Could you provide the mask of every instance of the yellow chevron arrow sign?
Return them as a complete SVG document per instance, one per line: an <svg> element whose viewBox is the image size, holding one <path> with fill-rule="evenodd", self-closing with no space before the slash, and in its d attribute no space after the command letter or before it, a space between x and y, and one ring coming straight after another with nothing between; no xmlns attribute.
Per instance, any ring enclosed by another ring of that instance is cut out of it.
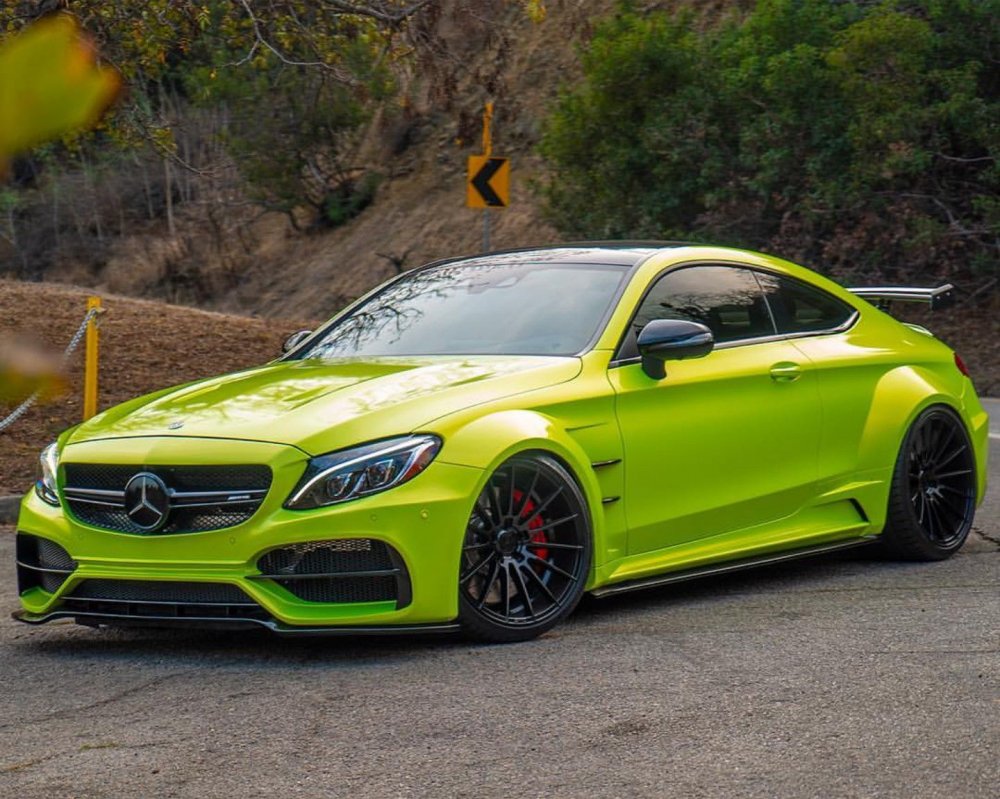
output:
<svg viewBox="0 0 1000 799"><path fill-rule="evenodd" d="M476 155L468 157L467 199L467 207L480 209L508 207L509 202L509 191L510 169L509 159L487 155Z"/></svg>

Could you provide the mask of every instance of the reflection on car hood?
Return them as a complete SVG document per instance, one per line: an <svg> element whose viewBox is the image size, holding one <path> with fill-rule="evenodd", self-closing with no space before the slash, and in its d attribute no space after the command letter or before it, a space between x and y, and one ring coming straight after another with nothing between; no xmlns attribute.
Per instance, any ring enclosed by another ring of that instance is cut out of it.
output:
<svg viewBox="0 0 1000 799"><path fill-rule="evenodd" d="M98 439L144 436L177 436L256 440L294 445L314 455L366 441L415 431L433 420L464 408L563 382L579 374L580 362L577 358L529 356L430 356L423 357L325 361L311 360L280 362L235 374L209 379L135 400L106 411L77 428L67 443Z"/></svg>

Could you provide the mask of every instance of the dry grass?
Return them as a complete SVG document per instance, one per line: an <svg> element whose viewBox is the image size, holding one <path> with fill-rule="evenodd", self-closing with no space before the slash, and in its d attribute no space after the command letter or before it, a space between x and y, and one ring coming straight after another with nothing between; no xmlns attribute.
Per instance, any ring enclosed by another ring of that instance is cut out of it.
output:
<svg viewBox="0 0 1000 799"><path fill-rule="evenodd" d="M103 301L108 312L101 324L101 407L106 407L156 389L259 364L275 358L286 335L304 325L285 320L265 320L226 315L110 295ZM35 408L0 435L0 495L24 492L34 479L38 451L60 431L79 421L82 408L82 344L68 367L69 390L59 401ZM87 290L67 286L0 281L0 333L39 337L47 346L63 350L84 315ZM6 416L6 409L0 409L0 417Z"/></svg>

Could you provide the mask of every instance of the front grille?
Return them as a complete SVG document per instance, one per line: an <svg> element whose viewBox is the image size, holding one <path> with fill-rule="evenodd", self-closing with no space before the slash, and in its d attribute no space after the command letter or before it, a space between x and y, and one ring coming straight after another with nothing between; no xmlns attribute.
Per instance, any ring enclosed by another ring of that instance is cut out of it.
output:
<svg viewBox="0 0 1000 799"><path fill-rule="evenodd" d="M298 598L307 602L342 603L396 601L398 608L410 603L410 585L407 572L401 557L385 542L361 537L361 539L338 539L292 544L264 553L256 563L261 575L255 579L271 579Z"/></svg>
<svg viewBox="0 0 1000 799"><path fill-rule="evenodd" d="M154 534L163 534L212 531L234 526L250 520L259 506L259 503L243 507L239 510L228 509L224 507L202 508L195 512L189 509L176 509L172 510L167 524ZM134 524L124 510L98 508L90 505L70 501L69 504L74 516L83 523L113 531L138 534L150 534L148 531Z"/></svg>
<svg viewBox="0 0 1000 799"><path fill-rule="evenodd" d="M16 536L15 545L19 594L37 586L50 593L55 593L68 577L78 566L65 549L50 540L18 531Z"/></svg>
<svg viewBox="0 0 1000 799"><path fill-rule="evenodd" d="M106 579L88 579L73 588L68 598L102 599L120 601L153 602L187 602L203 604L208 603L244 603L253 604L252 600L239 588L231 584L192 582L120 580Z"/></svg>
<svg viewBox="0 0 1000 799"><path fill-rule="evenodd" d="M64 465L66 480L64 494L69 510L80 522L112 531L139 534L151 534L148 530L135 523L126 512L124 490L130 480L141 472L152 473L162 480L171 494L171 507L165 523L153 532L160 534L210 531L231 527L248 521L259 508L270 486L272 475L269 467L260 465L231 466L134 466L68 463Z"/></svg>
<svg viewBox="0 0 1000 799"><path fill-rule="evenodd" d="M179 466L113 465L66 463L64 467L67 485L83 488L122 490L128 480L139 472L150 472L160 477L169 486L179 491L206 491L213 490L232 491L269 488L271 480L271 469L266 465Z"/></svg>
<svg viewBox="0 0 1000 799"><path fill-rule="evenodd" d="M141 618L186 618L267 620L269 615L237 586L220 583L91 579L81 582L62 600L62 609L88 614Z"/></svg>

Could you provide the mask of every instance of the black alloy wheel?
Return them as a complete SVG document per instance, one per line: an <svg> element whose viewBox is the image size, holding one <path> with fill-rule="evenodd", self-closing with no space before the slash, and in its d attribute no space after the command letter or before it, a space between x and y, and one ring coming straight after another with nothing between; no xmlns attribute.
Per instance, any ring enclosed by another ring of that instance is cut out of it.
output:
<svg viewBox="0 0 1000 799"><path fill-rule="evenodd" d="M973 448L964 424L952 410L943 406L935 406L922 413L913 424L906 436L895 468L886 527L883 538L886 547L891 554L909 560L939 560L949 557L962 546L972 525L976 501L976 466Z"/></svg>
<svg viewBox="0 0 1000 799"><path fill-rule="evenodd" d="M559 462L545 454L515 456L496 469L477 499L469 519L463 545L459 578L460 621L464 631L475 638L496 643L531 639L549 629L573 610L583 593L591 562L591 532L586 502L576 482Z"/></svg>

